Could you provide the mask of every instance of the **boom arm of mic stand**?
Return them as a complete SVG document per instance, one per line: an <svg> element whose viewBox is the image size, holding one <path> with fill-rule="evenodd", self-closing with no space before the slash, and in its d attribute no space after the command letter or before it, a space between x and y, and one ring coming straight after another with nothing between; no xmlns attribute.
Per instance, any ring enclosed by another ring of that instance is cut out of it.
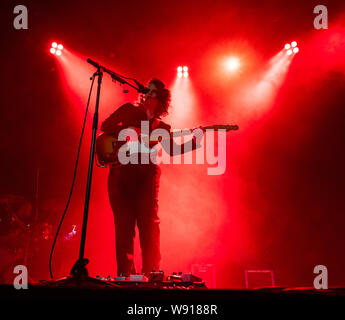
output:
<svg viewBox="0 0 345 320"><path fill-rule="evenodd" d="M88 64L89 63L98 69L102 69L102 70L110 75L112 79L122 84L126 84L131 87L138 91L140 93L145 93L145 87L139 83L139 82L134 79L133 80L138 86L138 88L134 86L118 75L114 72L110 70L96 62L90 59L87 59Z"/></svg>
<svg viewBox="0 0 345 320"><path fill-rule="evenodd" d="M142 91L146 88L141 85L134 79L133 80L137 83L138 87L136 87L116 74L112 71L108 69L103 67L104 72L108 73L111 77L113 80L117 81L122 84L126 84L131 87L133 88L140 93L144 93L144 91Z"/></svg>

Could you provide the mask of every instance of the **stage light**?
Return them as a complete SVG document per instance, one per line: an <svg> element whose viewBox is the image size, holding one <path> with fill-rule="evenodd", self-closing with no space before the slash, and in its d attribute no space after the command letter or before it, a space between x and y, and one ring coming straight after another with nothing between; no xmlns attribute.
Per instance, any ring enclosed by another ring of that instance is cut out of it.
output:
<svg viewBox="0 0 345 320"><path fill-rule="evenodd" d="M287 50L286 53L287 55L291 55L291 54L299 52L299 50L297 46L297 42L296 41L292 41L291 44L285 44L284 48Z"/></svg>
<svg viewBox="0 0 345 320"><path fill-rule="evenodd" d="M186 66L178 66L177 69L177 77L179 78L183 78L181 77L187 78L189 75L188 70L190 69Z"/></svg>
<svg viewBox="0 0 345 320"><path fill-rule="evenodd" d="M228 59L225 62L225 66L228 71L235 71L239 68L240 64L240 62L238 58L236 57L232 57Z"/></svg>
<svg viewBox="0 0 345 320"><path fill-rule="evenodd" d="M50 53L55 54L59 56L62 54L63 46L62 44L58 44L55 42L54 41L51 45Z"/></svg>

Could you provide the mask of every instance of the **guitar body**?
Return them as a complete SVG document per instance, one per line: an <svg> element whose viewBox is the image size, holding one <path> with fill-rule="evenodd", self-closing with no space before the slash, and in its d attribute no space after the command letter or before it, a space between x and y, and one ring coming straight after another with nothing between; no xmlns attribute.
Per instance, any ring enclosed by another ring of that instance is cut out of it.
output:
<svg viewBox="0 0 345 320"><path fill-rule="evenodd" d="M119 149L125 144L126 144L126 141L119 141L113 136L103 133L98 136L96 140L96 153L98 161L101 166L105 167L108 165L119 165L118 154Z"/></svg>

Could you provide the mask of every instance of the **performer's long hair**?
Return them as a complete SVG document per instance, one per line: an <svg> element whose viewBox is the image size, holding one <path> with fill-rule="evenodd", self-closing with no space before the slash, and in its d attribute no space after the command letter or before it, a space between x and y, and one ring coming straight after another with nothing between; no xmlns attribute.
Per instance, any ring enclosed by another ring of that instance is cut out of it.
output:
<svg viewBox="0 0 345 320"><path fill-rule="evenodd" d="M157 98L159 102L159 103L155 111L155 117L160 118L165 117L168 113L168 109L170 108L171 96L170 91L166 88L164 83L160 80L156 78L154 78L150 80L149 84L153 84L156 86L157 90ZM139 97L139 99L136 104L139 108L143 104L145 97L142 93Z"/></svg>

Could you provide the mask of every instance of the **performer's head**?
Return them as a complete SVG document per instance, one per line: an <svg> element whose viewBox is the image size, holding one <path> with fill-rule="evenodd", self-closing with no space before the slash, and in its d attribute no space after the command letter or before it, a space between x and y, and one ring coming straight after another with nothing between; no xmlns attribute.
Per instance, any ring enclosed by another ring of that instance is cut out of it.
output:
<svg viewBox="0 0 345 320"><path fill-rule="evenodd" d="M147 87L150 91L144 95L143 95L140 103L142 107L146 110L150 110L153 115L158 118L165 117L168 113L168 109L170 106L171 97L170 92L165 86L165 84L161 81L159 79L153 78L149 83Z"/></svg>

